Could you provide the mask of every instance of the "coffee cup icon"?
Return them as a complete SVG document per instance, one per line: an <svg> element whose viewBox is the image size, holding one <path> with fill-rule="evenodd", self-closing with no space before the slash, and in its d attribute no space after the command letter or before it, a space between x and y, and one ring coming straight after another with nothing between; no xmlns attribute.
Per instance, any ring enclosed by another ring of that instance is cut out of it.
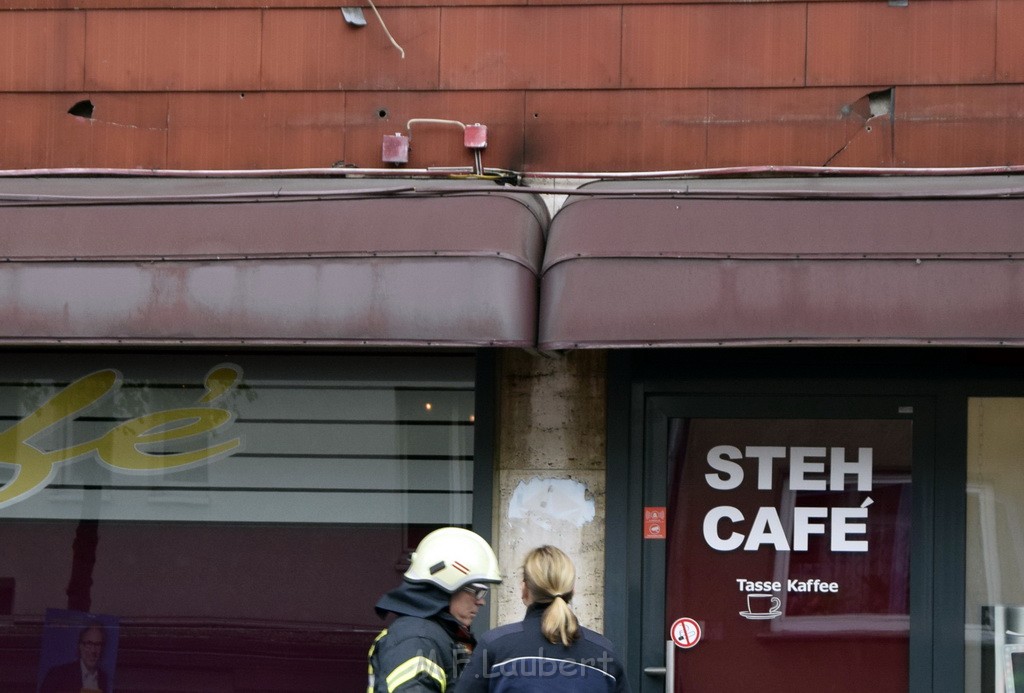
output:
<svg viewBox="0 0 1024 693"><path fill-rule="evenodd" d="M781 615L781 600L773 595L764 593L750 593L746 595L747 611L741 611L740 615L748 619L755 620L772 619Z"/></svg>

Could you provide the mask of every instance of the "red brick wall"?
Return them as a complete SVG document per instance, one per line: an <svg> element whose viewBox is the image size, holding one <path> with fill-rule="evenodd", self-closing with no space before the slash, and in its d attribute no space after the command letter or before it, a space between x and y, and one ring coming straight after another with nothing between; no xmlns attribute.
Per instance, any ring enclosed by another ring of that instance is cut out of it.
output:
<svg viewBox="0 0 1024 693"><path fill-rule="evenodd" d="M381 167L381 136L404 131L409 118L441 118L486 124L490 133L484 165L532 172L655 170L742 165L931 166L1024 164L1024 50L1024 0L910 0L907 7L891 7L885 0L855 1L658 3L546 0L510 5L474 0L382 0L378 5L389 30L406 52L403 60L366 3L366 27L347 26L336 4L319 0L10 0L0 12L0 168L75 167L234 168L325 167L342 160L364 167ZM409 166L471 165L457 129L415 125ZM92 118L69 116L68 109L84 99L92 102ZM873 118L867 95L874 91L878 97Z"/></svg>

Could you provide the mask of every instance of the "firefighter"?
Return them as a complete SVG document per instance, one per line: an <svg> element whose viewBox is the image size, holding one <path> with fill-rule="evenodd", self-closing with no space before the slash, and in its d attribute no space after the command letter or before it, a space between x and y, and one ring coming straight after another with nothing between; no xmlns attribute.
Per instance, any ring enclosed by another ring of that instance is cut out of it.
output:
<svg viewBox="0 0 1024 693"><path fill-rule="evenodd" d="M378 635L370 649L368 693L442 693L453 688L475 645L470 626L487 597L489 585L502 582L497 559L492 549L482 537L468 530L455 527L446 527L431 532L417 546L401 585L381 597L375 608L381 619L393 614L397 617Z"/></svg>

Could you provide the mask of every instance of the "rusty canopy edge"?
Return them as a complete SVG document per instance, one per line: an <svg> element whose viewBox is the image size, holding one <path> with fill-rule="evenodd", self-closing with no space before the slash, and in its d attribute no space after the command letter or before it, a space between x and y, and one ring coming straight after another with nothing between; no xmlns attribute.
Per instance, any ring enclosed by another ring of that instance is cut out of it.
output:
<svg viewBox="0 0 1024 693"><path fill-rule="evenodd" d="M0 342L11 344L213 344L428 346L535 346L537 283L547 219L543 204L522 195L458 194L458 186L438 184L444 194L408 196L374 189L371 181L330 181L338 190L365 194L270 198L261 187L251 199L229 200L224 197L255 188L250 180L191 180L186 187L197 194L154 200L182 182L162 179L91 181L111 198L85 204L42 198L28 205L0 205L0 240L4 249L0 272ZM18 194L25 195L26 181L17 180ZM204 192L222 197L211 201Z"/></svg>

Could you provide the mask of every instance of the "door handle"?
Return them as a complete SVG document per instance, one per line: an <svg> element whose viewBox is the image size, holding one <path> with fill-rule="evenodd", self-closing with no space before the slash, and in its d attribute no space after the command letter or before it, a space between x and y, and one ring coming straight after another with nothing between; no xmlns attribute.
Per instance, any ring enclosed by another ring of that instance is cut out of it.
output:
<svg viewBox="0 0 1024 693"><path fill-rule="evenodd" d="M674 693L675 673L674 661L676 648L673 641L670 639L665 642L665 666L661 667L647 667L643 670L646 675L655 676L660 676L665 678L665 693Z"/></svg>

